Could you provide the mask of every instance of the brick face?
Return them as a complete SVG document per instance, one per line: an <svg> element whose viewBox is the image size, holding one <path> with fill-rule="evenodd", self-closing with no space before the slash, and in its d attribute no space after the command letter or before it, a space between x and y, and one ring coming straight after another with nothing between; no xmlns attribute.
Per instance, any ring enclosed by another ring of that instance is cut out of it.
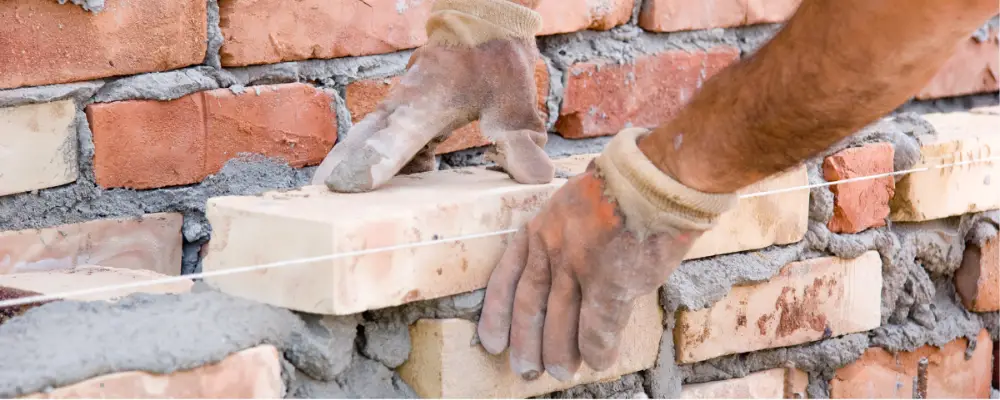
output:
<svg viewBox="0 0 1000 400"><path fill-rule="evenodd" d="M738 26L781 22L787 20L798 7L800 0L646 0L640 13L639 24L643 29L658 32L667 32L736 27Z"/></svg>
<svg viewBox="0 0 1000 400"><path fill-rule="evenodd" d="M75 5L61 5L57 2L48 0L0 1L0 72L0 89L70 82L113 76L174 69L203 62L206 50L206 1L151 0L147 1L107 0L103 11L94 15Z"/></svg>
<svg viewBox="0 0 1000 400"><path fill-rule="evenodd" d="M543 25L538 35L546 35L573 32L583 30L608 30L614 27L627 23L631 17L634 6L634 0L605 0L601 1L583 0L540 0L535 10L541 14L543 21Z"/></svg>
<svg viewBox="0 0 1000 400"><path fill-rule="evenodd" d="M973 243L968 244L965 250L962 263L954 277L956 288L965 307L971 311L980 312L1000 311L1000 236L994 236L981 247Z"/></svg>
<svg viewBox="0 0 1000 400"><path fill-rule="evenodd" d="M83 265L69 269L0 275L0 287L11 288L45 294L54 294L148 281L166 278L168 276L152 271L135 269L115 268L91 265ZM184 280L154 284L138 287L110 290L71 297L75 301L115 301L134 293L165 294L189 293L194 283L190 280Z"/></svg>
<svg viewBox="0 0 1000 400"><path fill-rule="evenodd" d="M619 65L601 61L577 63L570 67L562 107L556 129L565 138L578 138L611 135L626 127L654 127L666 121L695 94L705 80L739 58L740 50L729 46L718 46L705 50L672 50L652 55L640 56L634 64Z"/></svg>
<svg viewBox="0 0 1000 400"><path fill-rule="evenodd" d="M885 226L885 219L889 214L889 200L893 197L895 190L895 181L892 175L871 179L833 185L829 188L835 194L834 214L828 224L829 230L839 233L857 233L869 228ZM834 181L865 177L893 172L894 147L888 143L875 143L856 148L845 149L825 159L823 165L824 178L828 181Z"/></svg>
<svg viewBox="0 0 1000 400"><path fill-rule="evenodd" d="M805 398L808 376L804 370L777 368L753 373L744 377L700 383L683 385L680 398L685 399L726 399L747 398L751 399L768 398L774 399L779 398Z"/></svg>
<svg viewBox="0 0 1000 400"><path fill-rule="evenodd" d="M282 158L295 167L318 164L332 147L336 139L336 115L331 108L332 96L324 91L305 84L295 83L279 85L250 87L242 94L237 95L226 89L194 93L169 102L140 100L93 104L86 109L93 134L95 149L94 167L97 183L105 187L124 187L142 189L195 183L218 171L226 161L242 152L258 153Z"/></svg>
<svg viewBox="0 0 1000 400"><path fill-rule="evenodd" d="M76 181L78 175L77 154L77 139L74 124L76 109L71 99L49 103L25 105L16 107L0 108L0 196L52 187Z"/></svg>
<svg viewBox="0 0 1000 400"><path fill-rule="evenodd" d="M1000 41L997 36L998 32L996 28L990 28L987 40L980 41L975 38L970 38L957 45L952 55L917 95L916 99L927 99L965 95L999 90L998 79L1000 79Z"/></svg>

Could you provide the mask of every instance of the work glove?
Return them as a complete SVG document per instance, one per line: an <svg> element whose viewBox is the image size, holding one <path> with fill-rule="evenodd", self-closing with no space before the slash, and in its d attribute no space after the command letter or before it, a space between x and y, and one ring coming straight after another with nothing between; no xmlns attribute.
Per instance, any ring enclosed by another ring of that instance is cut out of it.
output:
<svg viewBox="0 0 1000 400"><path fill-rule="evenodd" d="M534 81L534 68L538 55L534 34L541 28L541 16L529 8L503 0L437 0L426 24L428 42L414 52L401 79L378 108L350 129L345 140L334 147L314 173L312 184L325 184L335 192L365 192L379 187L398 173L417 173L435 169L434 148L456 129L478 119L483 132L494 144L485 157L505 170L518 183L537 184L550 182L554 177L554 166L543 150L547 137L544 122L536 109L537 97Z"/></svg>
<svg viewBox="0 0 1000 400"><path fill-rule="evenodd" d="M585 172L572 178L554 194L526 226L517 232L490 277L478 329L479 340L490 354L499 354L510 346L509 361L514 372L529 380L537 378L544 371L561 381L572 379L584 360L592 370L601 371L613 365L617 359L621 334L630 317L636 299L657 289L678 266L696 239L714 225L719 215L735 205L737 195L703 193L681 184L659 170L637 147L637 141L649 131L635 128L619 132Z"/></svg>

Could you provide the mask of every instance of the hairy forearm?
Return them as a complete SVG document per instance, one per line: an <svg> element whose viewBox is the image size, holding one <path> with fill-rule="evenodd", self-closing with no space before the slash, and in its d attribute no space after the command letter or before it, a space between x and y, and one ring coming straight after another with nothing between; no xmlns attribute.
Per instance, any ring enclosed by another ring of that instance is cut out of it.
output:
<svg viewBox="0 0 1000 400"><path fill-rule="evenodd" d="M957 44L998 11L995 0L804 0L797 12L777 35L755 54L713 76L682 110L670 121L639 142L639 147L659 168L690 187L712 193L731 192L800 163L901 105L922 87L948 58Z"/></svg>

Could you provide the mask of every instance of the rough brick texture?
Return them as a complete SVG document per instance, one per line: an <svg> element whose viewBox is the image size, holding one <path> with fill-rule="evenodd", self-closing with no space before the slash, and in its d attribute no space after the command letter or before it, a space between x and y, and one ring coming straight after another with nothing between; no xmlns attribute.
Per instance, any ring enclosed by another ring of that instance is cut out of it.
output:
<svg viewBox="0 0 1000 400"><path fill-rule="evenodd" d="M281 398L285 391L281 373L281 360L277 349L270 345L262 345L231 354L217 363L209 364L164 375L138 371L121 372L97 377L42 393L25 396L25 398Z"/></svg>
<svg viewBox="0 0 1000 400"><path fill-rule="evenodd" d="M183 219L180 214L171 213L148 214L138 218L96 220L47 228L0 232L0 274L32 272L60 269L67 269L77 266L90 264L129 269L144 269L168 275L179 275L181 271L182 247L181 230Z"/></svg>
<svg viewBox="0 0 1000 400"><path fill-rule="evenodd" d="M680 398L685 399L705 399L768 398L772 399L779 398L805 398L808 375L802 370L777 368L753 373L741 378L738 378L694 384L683 385ZM795 397L796 393L800 397Z"/></svg>
<svg viewBox="0 0 1000 400"><path fill-rule="evenodd" d="M998 32L996 27L989 27L987 38L977 38L973 37L958 44L953 54L916 96L917 99L925 99L957 96L994 91L998 90L998 79L1000 79L1000 40L998 40Z"/></svg>
<svg viewBox="0 0 1000 400"><path fill-rule="evenodd" d="M105 0L105 10L96 14L85 11L80 7L47 0L0 1L0 72L0 89L80 81L98 78L172 69L202 63L206 52L206 1L190 1L154 0L147 1Z"/></svg>
<svg viewBox="0 0 1000 400"><path fill-rule="evenodd" d="M928 345L911 352L891 353L881 348L871 347L856 361L838 370L830 382L831 398L913 398L913 381L917 374L917 364L922 357L928 357L927 381L928 385L927 398L972 398L985 399L990 397L992 350L993 345L988 332L984 329L979 333L975 348L971 350L971 359L965 359L969 342L967 338L959 338L939 348Z"/></svg>
<svg viewBox="0 0 1000 400"><path fill-rule="evenodd" d="M152 101L142 100L92 104L86 110L93 134L95 149L94 167L97 183L104 187L124 187L142 189L195 183L218 171L226 161L242 152L256 153L282 158L294 167L319 164L337 140L336 114L332 109L332 98L329 93L306 84L293 83L279 85L250 87L241 95L225 89L194 93L171 101Z"/></svg>
<svg viewBox="0 0 1000 400"><path fill-rule="evenodd" d="M865 331L879 326L882 282L881 260L877 252L871 250L854 259L827 257L787 264L774 278L762 283L735 287L722 299L708 308L695 311L679 311L675 333L677 362L690 363L729 354L744 353L763 349L795 345L850 333Z"/></svg>
<svg viewBox="0 0 1000 400"><path fill-rule="evenodd" d="M44 294L54 294L155 280L166 278L167 276L153 271L134 269L115 268L91 265L85 265L68 269L14 274L0 275L0 286ZM189 292L194 284L190 279L181 281L167 282L132 288L123 288L69 297L74 301L92 301L103 300L114 301L133 293L172 294Z"/></svg>
<svg viewBox="0 0 1000 400"><path fill-rule="evenodd" d="M790 17L798 6L800 0L645 0L639 18L639 25L644 29L657 32L667 32L732 27L757 24L782 22Z"/></svg>
<svg viewBox="0 0 1000 400"><path fill-rule="evenodd" d="M662 329L662 314L656 293L639 298L621 338L618 360L612 367L600 372L595 372L583 364L575 379L568 382L561 382L546 374L533 381L527 381L512 372L508 362L509 358L507 351L495 357L487 353L479 346L469 344L474 340L476 329L475 322L460 319L420 320L410 327L412 349L409 358L398 370L401 377L421 398L525 398L568 388L585 383L614 379L620 376L652 367L656 362Z"/></svg>
<svg viewBox="0 0 1000 400"><path fill-rule="evenodd" d="M75 181L78 177L77 154L77 140L74 122L75 108L72 101L66 100L48 103L27 105L0 109L0 196L58 186Z"/></svg>
<svg viewBox="0 0 1000 400"><path fill-rule="evenodd" d="M1000 161L982 161L1000 156L1000 135L996 134L996 127L1000 125L1000 116L984 113L955 112L940 114L926 114L922 116L935 127L937 134L921 136L921 160L911 168L929 167L929 170L910 173L897 182L896 193L891 202L891 219L895 221L923 221L1000 208L1000 192L997 188L1000 171ZM938 166L964 163L945 167Z"/></svg>
<svg viewBox="0 0 1000 400"><path fill-rule="evenodd" d="M387 53L417 47L426 42L425 24L434 1L392 0L341 1L309 0L291 2L280 0L220 0L220 25L225 41L220 50L223 66L240 66L310 59L322 59Z"/></svg>
<svg viewBox="0 0 1000 400"><path fill-rule="evenodd" d="M349 84L346 89L345 101L353 123L357 123L370 113L374 111L395 84L399 82L400 76L390 78L362 80ZM478 120L454 131L449 138L437 146L436 153L441 154L469 148L488 145L492 142L480 131ZM546 103L549 92L549 76L548 69L544 60L540 58L536 61L535 75L534 75L537 91L537 108L544 122L548 117L548 108Z"/></svg>
<svg viewBox="0 0 1000 400"><path fill-rule="evenodd" d="M1000 236L994 236L981 247L973 243L968 244L965 250L961 266L954 276L956 288L965 307L972 311L979 312L1000 311Z"/></svg>
<svg viewBox="0 0 1000 400"><path fill-rule="evenodd" d="M555 130L564 137L579 138L614 134L626 127L654 127L668 120L682 105L686 103L709 77L739 58L739 49L727 46L717 46L706 50L671 50L656 54L641 56L632 64L615 64L605 61L593 61L577 63L569 68L564 98Z"/></svg>
<svg viewBox="0 0 1000 400"><path fill-rule="evenodd" d="M889 201L895 193L895 181L893 176L882 177L832 185L829 189L835 194L834 215L828 223L829 230L839 233L857 233L872 227L884 226L886 217L890 214ZM856 148L845 149L825 159L823 165L824 178L828 181L835 181L879 175L893 172L894 147L889 143L875 143Z"/></svg>
<svg viewBox="0 0 1000 400"><path fill-rule="evenodd" d="M626 23L631 17L634 4L634 0L604 0L600 1L584 0L540 0L538 5L535 9L542 15L543 25L539 35L546 35L572 32L589 29L594 30L607 30Z"/></svg>

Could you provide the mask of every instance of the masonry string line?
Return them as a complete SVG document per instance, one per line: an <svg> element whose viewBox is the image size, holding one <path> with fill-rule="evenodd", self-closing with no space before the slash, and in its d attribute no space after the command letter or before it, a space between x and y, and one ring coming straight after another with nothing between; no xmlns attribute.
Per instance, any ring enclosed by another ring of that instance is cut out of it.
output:
<svg viewBox="0 0 1000 400"><path fill-rule="evenodd" d="M232 268L223 270L196 273L121 284L110 285L51 294L44 294L0 301L0 309L56 300L122 290L139 288L177 282L186 282L191 280L271 269L302 265L314 262L361 256L383 252L401 250L510 234L518 232L518 228L471 234L367 249L342 252L326 255L285 260L262 264ZM1000 161L1000 156L996 156L964 161L949 163L840 180L738 195L740 199L760 197L768 195L862 181L894 176L986 162Z"/></svg>

